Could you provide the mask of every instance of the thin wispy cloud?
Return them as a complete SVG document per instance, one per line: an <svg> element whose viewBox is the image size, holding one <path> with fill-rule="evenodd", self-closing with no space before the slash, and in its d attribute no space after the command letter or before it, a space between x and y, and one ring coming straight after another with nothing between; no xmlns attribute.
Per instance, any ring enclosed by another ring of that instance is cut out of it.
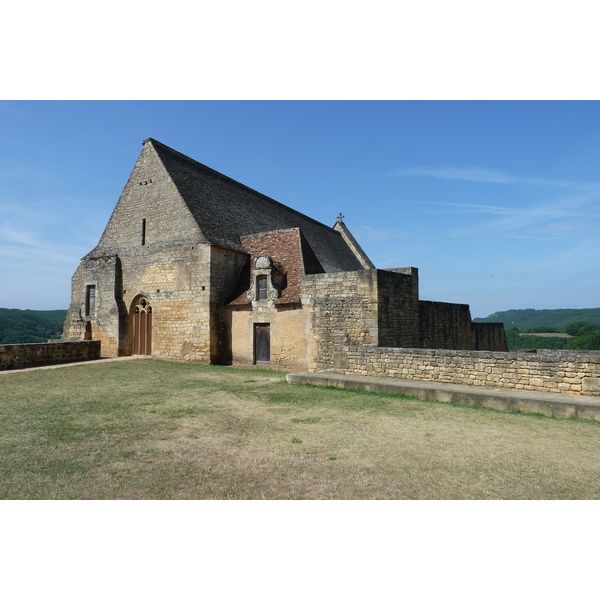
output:
<svg viewBox="0 0 600 600"><path fill-rule="evenodd" d="M454 212L474 213L493 214L503 214L510 213L513 209L509 207L503 206L456 202L409 200L401 200L400 203L406 203L422 205L422 206L429 205L444 207L449 211ZM441 211L435 211L439 213Z"/></svg>
<svg viewBox="0 0 600 600"><path fill-rule="evenodd" d="M29 260L37 264L42 271L51 263L55 264L59 263L64 264L77 264L80 257L84 255L86 250L82 248L77 249L71 248L66 249L69 253L51 244L24 245L20 244L0 242L0 258L6 261L2 268L8 269L11 268L21 268L24 261ZM15 260L14 265L11 261Z"/></svg>
<svg viewBox="0 0 600 600"><path fill-rule="evenodd" d="M64 263L71 263L81 257L87 250L83 247L67 242L50 241L44 232L12 224L0 225L0 257L7 259L18 258L25 258L34 259L41 264L48 261Z"/></svg>
<svg viewBox="0 0 600 600"><path fill-rule="evenodd" d="M416 236L418 234L414 231L404 231L397 229L377 228L370 226L363 225L354 228L354 232L357 238L362 242L372 242L376 243L388 241L396 239L408 239Z"/></svg>
<svg viewBox="0 0 600 600"><path fill-rule="evenodd" d="M577 189L600 189L600 183L586 183L535 177L525 177L514 175L497 170L474 167L468 168L434 167L415 167L404 169L395 169L392 174L400 176L418 176L446 180L456 180L507 185L525 185L544 186Z"/></svg>
<svg viewBox="0 0 600 600"><path fill-rule="evenodd" d="M38 246L39 244L35 238L35 235L30 231L24 231L4 226L0 228L0 238L3 244L12 243L19 245L32 246Z"/></svg>
<svg viewBox="0 0 600 600"><path fill-rule="evenodd" d="M562 238L579 234L583 235L596 232L600 221L600 211L597 198L581 197L569 197L571 198L514 207L492 219L467 227L452 231L456 235L483 235L524 236L540 239L549 239Z"/></svg>
<svg viewBox="0 0 600 600"><path fill-rule="evenodd" d="M454 215L459 219L463 216L469 216L470 220L463 223L454 219L436 219L437 224L446 225L445 235L454 237L465 236L499 235L515 237L527 237L533 239L548 239L593 232L600 226L600 186L596 189L562 192L558 198L549 195L547 199L530 202L521 201L515 206L514 199L507 197L505 203L492 204L428 200L394 200L398 203L418 205L421 209L436 215Z"/></svg>

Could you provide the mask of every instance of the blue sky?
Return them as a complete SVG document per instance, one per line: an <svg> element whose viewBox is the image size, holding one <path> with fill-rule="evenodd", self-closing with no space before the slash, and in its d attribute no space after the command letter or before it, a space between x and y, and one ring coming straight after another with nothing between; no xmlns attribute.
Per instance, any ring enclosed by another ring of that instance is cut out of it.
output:
<svg viewBox="0 0 600 600"><path fill-rule="evenodd" d="M2 101L0 107L0 307L50 309L68 307L71 277L81 257L96 245L139 154L142 141L150 136L233 178L331 226L339 213L378 268L418 266L422 299L470 304L473 318L512 308L579 308L600 306L600 247L598 237L600 218L600 103L590 101Z"/></svg>

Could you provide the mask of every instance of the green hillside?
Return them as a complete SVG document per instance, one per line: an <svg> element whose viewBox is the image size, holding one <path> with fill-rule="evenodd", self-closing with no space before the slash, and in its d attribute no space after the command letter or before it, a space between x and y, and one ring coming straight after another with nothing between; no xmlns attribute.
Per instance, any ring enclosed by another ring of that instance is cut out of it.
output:
<svg viewBox="0 0 600 600"><path fill-rule="evenodd" d="M586 309L548 309L544 310L530 309L518 309L496 312L484 318L474 318L473 322L502 322L507 330L515 328L522 330L527 329L533 329L543 327L549 327L564 331L569 324L576 322L585 322L593 324L600 325L600 308L590 308Z"/></svg>
<svg viewBox="0 0 600 600"><path fill-rule="evenodd" d="M500 322L504 324L506 332L506 337L509 350L541 348L549 349L594 350L600 350L600 307L589 309L549 309L545 310L527 309L517 309L497 312L484 318L474 318L474 322ZM552 333L566 333L573 337L549 336ZM529 334L536 333L546 333L544 337Z"/></svg>
<svg viewBox="0 0 600 600"><path fill-rule="evenodd" d="M63 326L66 316L67 310L28 310L0 308L0 344L32 343L39 342L45 342L51 339L61 338Z"/></svg>

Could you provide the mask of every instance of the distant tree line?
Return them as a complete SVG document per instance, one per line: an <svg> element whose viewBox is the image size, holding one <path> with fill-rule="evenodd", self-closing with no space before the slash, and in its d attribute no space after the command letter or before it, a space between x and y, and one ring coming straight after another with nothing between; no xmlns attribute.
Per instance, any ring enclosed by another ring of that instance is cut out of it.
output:
<svg viewBox="0 0 600 600"><path fill-rule="evenodd" d="M516 328L524 332L529 329L552 328L556 330L547 332L564 332L567 326L577 322L584 322L600 326L600 308L590 308L588 309L547 309L543 310L531 309L515 309L497 312L483 318L473 318L474 322L503 322L506 330Z"/></svg>
<svg viewBox="0 0 600 600"><path fill-rule="evenodd" d="M60 338L62 334L63 325L66 317L67 310L53 310L43 311L0 308L0 344L37 343Z"/></svg>
<svg viewBox="0 0 600 600"><path fill-rule="evenodd" d="M588 309L550 309L546 310L526 309L516 309L494 313L484 318L474 318L473 322L500 322L504 324L506 332L507 342L509 350L546 348L547 349L565 349L600 350L600 308ZM555 334L567 334L571 337L526 335L536 333Z"/></svg>
<svg viewBox="0 0 600 600"><path fill-rule="evenodd" d="M513 328L506 331L508 350L529 349L568 349L591 350L600 350L600 325L584 322L576 322L569 325L562 331L555 328L547 327L532 328L522 331L517 328ZM560 337L529 335L536 333L565 333L573 337Z"/></svg>

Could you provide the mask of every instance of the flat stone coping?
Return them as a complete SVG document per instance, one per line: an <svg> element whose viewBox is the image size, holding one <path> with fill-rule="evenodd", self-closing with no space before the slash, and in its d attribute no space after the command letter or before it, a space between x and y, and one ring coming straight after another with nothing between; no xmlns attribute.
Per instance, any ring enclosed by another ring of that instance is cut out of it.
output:
<svg viewBox="0 0 600 600"><path fill-rule="evenodd" d="M135 355L136 356L116 357L111 357L88 360L82 360L73 362L69 362L33 367L26 367L14 369L8 369L0 370L0 376L16 373L30 372L36 370L43 370L54 369L78 366L79 365L85 365L119 361L134 360L144 358L150 358L149 356Z"/></svg>
<svg viewBox="0 0 600 600"><path fill-rule="evenodd" d="M315 373L294 373L285 375L288 383L298 383L401 394L427 400L433 400L468 405L477 405L498 410L515 411L565 418L579 418L600 421L600 397L574 395L562 393L546 393L462 385L376 377L345 375L328 370Z"/></svg>

